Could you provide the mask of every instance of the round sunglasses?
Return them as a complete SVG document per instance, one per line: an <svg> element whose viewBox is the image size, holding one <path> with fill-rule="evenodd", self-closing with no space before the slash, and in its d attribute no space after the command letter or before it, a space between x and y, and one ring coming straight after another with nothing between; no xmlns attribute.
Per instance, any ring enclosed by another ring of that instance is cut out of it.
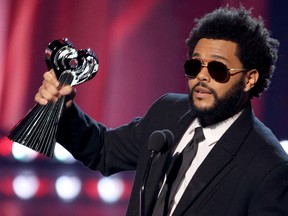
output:
<svg viewBox="0 0 288 216"><path fill-rule="evenodd" d="M202 69L204 67L206 67L208 71L211 78L218 82L224 83L228 81L230 77L234 75L248 70L246 69L241 69L227 68L227 66L223 63L216 61L212 61L205 64L201 60L197 59L188 59L184 64L184 70L185 74L189 79L193 79L196 78L199 73ZM233 73L229 72L234 70L238 72Z"/></svg>

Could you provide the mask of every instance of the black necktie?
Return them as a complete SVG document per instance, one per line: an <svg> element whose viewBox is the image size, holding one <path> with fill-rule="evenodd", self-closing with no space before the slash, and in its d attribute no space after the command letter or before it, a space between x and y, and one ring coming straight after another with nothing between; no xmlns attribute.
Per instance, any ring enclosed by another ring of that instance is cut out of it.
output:
<svg viewBox="0 0 288 216"><path fill-rule="evenodd" d="M166 176L166 181L158 198L154 207L153 216L166 216L169 212L172 206L173 200L187 170L191 164L197 152L198 144L205 139L202 128L200 127L195 128L195 133L192 139L186 146L180 154L179 153L174 155L169 169L168 170Z"/></svg>

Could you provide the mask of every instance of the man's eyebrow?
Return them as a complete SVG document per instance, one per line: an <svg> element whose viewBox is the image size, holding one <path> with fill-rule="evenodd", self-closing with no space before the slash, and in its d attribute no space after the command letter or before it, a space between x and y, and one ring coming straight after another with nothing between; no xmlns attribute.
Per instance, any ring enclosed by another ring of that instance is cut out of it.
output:
<svg viewBox="0 0 288 216"><path fill-rule="evenodd" d="M198 53L194 53L193 52L192 57L200 57L200 54Z"/></svg>
<svg viewBox="0 0 288 216"><path fill-rule="evenodd" d="M211 58L221 60L225 60L223 61L229 62L229 60L223 56L215 54L211 55ZM194 53L193 52L192 57L200 57L202 56L198 53Z"/></svg>

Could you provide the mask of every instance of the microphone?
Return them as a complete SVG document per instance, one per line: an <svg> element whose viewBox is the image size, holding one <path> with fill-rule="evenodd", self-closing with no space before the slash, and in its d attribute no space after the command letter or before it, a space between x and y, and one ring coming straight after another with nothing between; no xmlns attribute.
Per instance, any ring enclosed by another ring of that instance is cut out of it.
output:
<svg viewBox="0 0 288 216"><path fill-rule="evenodd" d="M150 156L148 161L147 164L142 183L140 190L140 216L145 216L145 200L144 196L145 192L145 188L149 174L151 168L152 162L154 158L158 153L163 152L169 149L173 142L174 141L174 137L171 131L167 129L161 130L163 131L158 130L154 131L150 136L148 142L148 149L150 153Z"/></svg>
<svg viewBox="0 0 288 216"><path fill-rule="evenodd" d="M150 155L152 158L160 152L163 152L169 148L172 144L172 142L174 139L172 132L169 130L165 129L161 131L159 130L154 131L150 136L148 142L148 149L151 154Z"/></svg>

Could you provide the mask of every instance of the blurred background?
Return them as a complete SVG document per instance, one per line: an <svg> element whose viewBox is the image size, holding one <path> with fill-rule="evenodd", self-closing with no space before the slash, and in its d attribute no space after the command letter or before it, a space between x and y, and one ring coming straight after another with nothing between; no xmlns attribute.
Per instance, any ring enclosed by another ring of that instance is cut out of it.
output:
<svg viewBox="0 0 288 216"><path fill-rule="evenodd" d="M54 159L48 159L21 145L11 142L6 136L9 131L28 111L34 104L34 96L42 82L42 75L47 69L44 60L44 50L51 41L65 37L69 38L77 49L91 48L97 55L100 62L99 71L94 79L77 87L77 96L76 101L84 111L97 120L111 128L126 123L136 116L142 116L153 102L165 92L186 92L187 84L181 67L186 58L187 49L185 41L194 25L194 19L227 4L238 7L241 1L233 0L145 0L35 0L0 0L0 172L0 215L6 216L61 215L125 215L133 179L133 172L122 173L104 178L97 172L89 170L76 161L63 149L57 145ZM273 37L281 42L278 63L269 91L264 93L260 99L253 99L254 112L275 134L282 142L283 146L287 145L288 135L287 129L288 121L288 72L287 60L288 56L287 19L288 0L242 0L242 4L247 8L253 7L253 16L262 16Z"/></svg>

